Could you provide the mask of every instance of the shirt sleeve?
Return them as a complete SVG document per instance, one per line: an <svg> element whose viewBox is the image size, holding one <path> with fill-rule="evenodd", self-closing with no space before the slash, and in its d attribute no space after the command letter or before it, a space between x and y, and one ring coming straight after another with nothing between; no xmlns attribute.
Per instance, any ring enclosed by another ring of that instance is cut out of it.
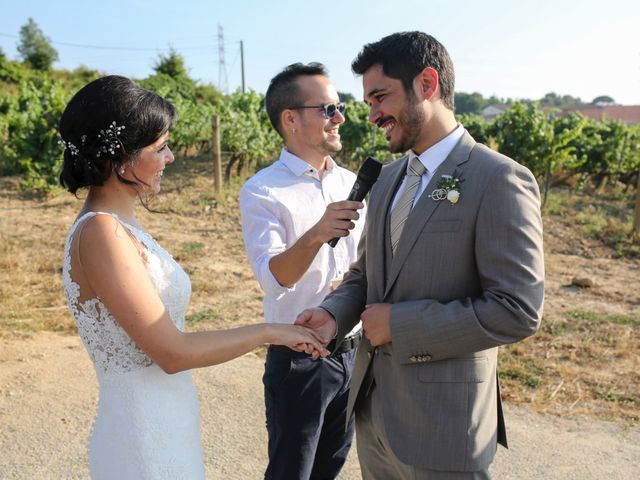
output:
<svg viewBox="0 0 640 480"><path fill-rule="evenodd" d="M271 258L285 251L287 247L286 240L286 230L280 215L281 211L279 203L270 195L268 189L250 182L244 185L240 192L240 210L244 242L247 255L255 276L265 294L277 300L287 293L295 291L295 285L290 288L280 285L270 269L269 264Z"/></svg>

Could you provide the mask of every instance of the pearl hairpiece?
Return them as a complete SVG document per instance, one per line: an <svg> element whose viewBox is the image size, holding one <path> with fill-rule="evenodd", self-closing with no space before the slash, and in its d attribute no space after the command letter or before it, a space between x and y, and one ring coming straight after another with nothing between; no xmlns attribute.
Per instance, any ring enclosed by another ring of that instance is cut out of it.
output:
<svg viewBox="0 0 640 480"><path fill-rule="evenodd" d="M119 126L114 120L106 129L100 131L98 138L101 144L95 156L100 157L102 153L109 153L113 155L117 149L121 148L122 146L119 136L125 128L125 125ZM61 139L57 142L70 152L71 156L77 156L79 153L79 148L74 144ZM81 146L85 145L87 139L87 135L81 135Z"/></svg>
<svg viewBox="0 0 640 480"><path fill-rule="evenodd" d="M124 125L118 127L115 121L113 121L106 130L101 130L97 137L102 141L102 145L103 144L97 154L98 157L100 157L101 153L109 153L113 155L115 152L115 150L121 147L121 142L119 136L124 129L126 129Z"/></svg>
<svg viewBox="0 0 640 480"><path fill-rule="evenodd" d="M71 156L77 156L79 152L78 148L72 143L70 142L66 142L63 140L59 140L58 143L65 148L69 150Z"/></svg>

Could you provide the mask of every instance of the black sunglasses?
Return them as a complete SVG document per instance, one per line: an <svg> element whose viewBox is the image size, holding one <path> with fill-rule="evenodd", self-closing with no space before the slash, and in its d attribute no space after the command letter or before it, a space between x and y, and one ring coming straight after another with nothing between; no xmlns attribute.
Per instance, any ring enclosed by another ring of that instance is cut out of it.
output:
<svg viewBox="0 0 640 480"><path fill-rule="evenodd" d="M322 109L324 116L328 119L332 119L338 111L343 117L346 112L346 105L343 101L339 103L335 103L325 104L310 106L297 106L287 107L290 109L302 109L311 108Z"/></svg>

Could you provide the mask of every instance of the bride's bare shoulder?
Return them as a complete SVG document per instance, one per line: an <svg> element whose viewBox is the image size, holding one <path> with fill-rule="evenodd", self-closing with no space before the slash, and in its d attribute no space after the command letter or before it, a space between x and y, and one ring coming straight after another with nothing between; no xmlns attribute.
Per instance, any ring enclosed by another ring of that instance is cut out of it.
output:
<svg viewBox="0 0 640 480"><path fill-rule="evenodd" d="M82 260L89 257L97 257L105 260L113 255L138 255L138 251L135 245L132 241L131 237L125 226L114 216L110 214L95 214L83 222L78 233L79 250Z"/></svg>

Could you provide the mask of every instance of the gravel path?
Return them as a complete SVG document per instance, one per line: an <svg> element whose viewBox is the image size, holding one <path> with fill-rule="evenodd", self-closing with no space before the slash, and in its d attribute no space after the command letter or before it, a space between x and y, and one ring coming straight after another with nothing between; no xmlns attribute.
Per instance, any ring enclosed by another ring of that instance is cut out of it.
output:
<svg viewBox="0 0 640 480"><path fill-rule="evenodd" d="M0 340L0 479L43 479L88 478L85 445L96 405L97 385L88 357L78 337L39 333L26 340ZM640 467L640 428L585 418L564 418L541 414L507 405L506 414L511 450L500 449L492 468L494 479L545 479L582 480L606 478L610 480L637 478ZM228 364L196 371L194 377L200 392L203 442L208 477L235 480L260 479L266 462L266 441L261 380L262 360L258 355L249 354ZM344 480L361 479L354 449L339 479Z"/></svg>

